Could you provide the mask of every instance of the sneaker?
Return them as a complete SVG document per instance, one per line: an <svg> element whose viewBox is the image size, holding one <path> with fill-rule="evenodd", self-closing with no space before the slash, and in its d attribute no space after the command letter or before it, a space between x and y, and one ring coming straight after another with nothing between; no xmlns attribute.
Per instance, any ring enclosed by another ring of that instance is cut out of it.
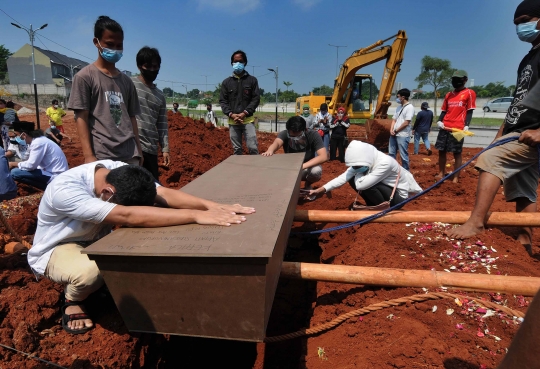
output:
<svg viewBox="0 0 540 369"><path fill-rule="evenodd" d="M428 156L431 156L432 155L432 151L433 150L429 149L427 151Z"/></svg>

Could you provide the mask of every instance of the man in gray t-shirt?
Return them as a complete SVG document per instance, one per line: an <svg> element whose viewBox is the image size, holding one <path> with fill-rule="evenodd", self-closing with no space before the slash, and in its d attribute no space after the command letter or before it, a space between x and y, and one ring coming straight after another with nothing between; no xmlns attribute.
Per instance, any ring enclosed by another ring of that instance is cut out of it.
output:
<svg viewBox="0 0 540 369"><path fill-rule="evenodd" d="M85 163L107 159L121 161L131 164L142 164L142 150L137 127L136 115L140 113L140 107L134 84L128 76L118 70L115 65L122 55L124 33L119 25L106 17L100 17L96 23L94 34L94 44L98 50L98 59L92 64L85 67L74 76L71 94L67 108L75 110L76 124L81 142ZM116 25L109 30L112 24ZM107 18L105 23L102 18Z"/></svg>

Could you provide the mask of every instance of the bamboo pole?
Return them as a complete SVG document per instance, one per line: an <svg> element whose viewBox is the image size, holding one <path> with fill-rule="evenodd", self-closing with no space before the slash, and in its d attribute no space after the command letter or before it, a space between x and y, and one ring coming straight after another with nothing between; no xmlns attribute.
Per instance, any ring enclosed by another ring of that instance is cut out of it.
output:
<svg viewBox="0 0 540 369"><path fill-rule="evenodd" d="M534 277L490 275L484 274L455 273L441 272L429 270L415 270L367 267L291 262L282 262L281 277L287 278L352 284L397 287L416 287L435 288L444 287L461 290L483 292L496 292L528 296L534 296L540 288L540 278Z"/></svg>
<svg viewBox="0 0 540 369"><path fill-rule="evenodd" d="M463 224L470 216L470 212L466 211L394 211L386 215L373 221L380 223L399 223L420 222L425 223L438 222L456 224ZM353 222L372 215L378 213L377 211L338 211L316 210L296 210L294 221L313 222L340 223L346 223ZM489 212L485 225L488 226L503 226L540 227L540 213Z"/></svg>

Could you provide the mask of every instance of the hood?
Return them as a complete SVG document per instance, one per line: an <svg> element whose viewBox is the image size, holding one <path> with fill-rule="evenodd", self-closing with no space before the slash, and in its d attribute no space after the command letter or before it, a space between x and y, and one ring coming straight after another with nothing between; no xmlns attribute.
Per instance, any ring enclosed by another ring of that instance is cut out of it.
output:
<svg viewBox="0 0 540 369"><path fill-rule="evenodd" d="M345 162L346 166L367 166L371 169L373 166L378 153L376 148L369 144L359 141L353 140L349 144L345 153Z"/></svg>

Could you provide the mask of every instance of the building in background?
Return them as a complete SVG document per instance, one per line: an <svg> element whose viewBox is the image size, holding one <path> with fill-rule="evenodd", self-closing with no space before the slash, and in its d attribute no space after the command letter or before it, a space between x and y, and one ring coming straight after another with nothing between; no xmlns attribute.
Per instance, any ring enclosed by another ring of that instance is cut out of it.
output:
<svg viewBox="0 0 540 369"><path fill-rule="evenodd" d="M71 69L74 75L89 63L52 51L47 50L34 46L35 67L36 75L36 84L55 84L58 86L65 86L65 83L71 81ZM26 44L7 59L8 73L10 84L14 85L23 84L33 84L32 61L32 48L30 44Z"/></svg>

